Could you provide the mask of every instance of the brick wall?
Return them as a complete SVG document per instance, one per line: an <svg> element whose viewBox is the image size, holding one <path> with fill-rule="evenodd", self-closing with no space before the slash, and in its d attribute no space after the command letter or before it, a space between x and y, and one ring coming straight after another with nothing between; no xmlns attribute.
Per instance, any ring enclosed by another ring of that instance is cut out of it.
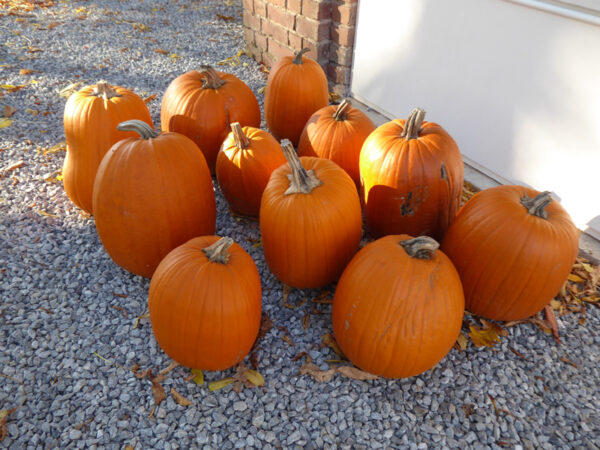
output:
<svg viewBox="0 0 600 450"><path fill-rule="evenodd" d="M247 53L256 60L270 66L282 56L289 55L303 48L310 48L307 56L319 62L328 76L331 88L340 95L345 95L350 82L357 6L358 0L243 0L243 19Z"/></svg>

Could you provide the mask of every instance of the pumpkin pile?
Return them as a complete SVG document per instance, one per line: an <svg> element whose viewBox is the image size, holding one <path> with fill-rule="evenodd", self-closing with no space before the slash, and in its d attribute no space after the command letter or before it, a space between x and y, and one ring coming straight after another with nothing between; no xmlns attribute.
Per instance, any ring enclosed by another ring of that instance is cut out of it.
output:
<svg viewBox="0 0 600 450"><path fill-rule="evenodd" d="M73 203L93 215L101 242L110 258L125 270L151 279L148 300L153 333L160 347L177 363L199 370L224 370L242 362L260 333L262 282L252 257L229 237L215 236L217 214L213 182L218 184L233 214L258 218L265 261L270 271L287 287L320 288L337 282L330 323L340 348L353 364L372 374L390 378L412 377L435 366L457 342L465 309L492 320L519 320L540 312L560 290L577 256L579 233L566 212L548 193L518 186L500 186L479 192L459 210L464 177L462 156L455 140L440 125L425 120L425 111L417 107L406 119L394 119L378 127L346 98L338 105L328 105L327 81L322 68L302 51L282 59L270 71L265 92L264 116L269 131L260 128L261 110L253 92L241 79L208 66L175 77L164 93L161 108L161 132L155 131L147 105L132 91L103 82L85 87L71 97L65 106L64 125L68 148L63 170L65 191ZM359 249L365 230L367 244Z"/></svg>

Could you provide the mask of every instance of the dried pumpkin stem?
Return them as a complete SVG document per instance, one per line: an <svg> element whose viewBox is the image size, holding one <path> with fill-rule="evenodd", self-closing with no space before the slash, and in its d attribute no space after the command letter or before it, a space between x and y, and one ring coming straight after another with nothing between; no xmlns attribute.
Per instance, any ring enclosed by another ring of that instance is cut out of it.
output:
<svg viewBox="0 0 600 450"><path fill-rule="evenodd" d="M322 181L317 178L313 170L306 170L301 164L301 162L291 142L287 139L284 139L280 142L285 156L291 169L291 173L287 175L290 182L289 188L285 191L284 195L288 195L298 193L309 194L315 188L323 184Z"/></svg>
<svg viewBox="0 0 600 450"><path fill-rule="evenodd" d="M300 65L304 63L303 62L302 58L303 54L308 52L311 50L308 48L303 48L295 54L295 58L293 59L293 63L296 64Z"/></svg>
<svg viewBox="0 0 600 450"><path fill-rule="evenodd" d="M202 70L200 73L204 75L203 84L203 89L218 89L226 83L220 76L218 72L212 67L207 65L200 66Z"/></svg>
<svg viewBox="0 0 600 450"><path fill-rule="evenodd" d="M426 111L420 108L415 108L411 113L405 124L401 137L407 140L416 139L419 137L420 129L425 116Z"/></svg>
<svg viewBox="0 0 600 450"><path fill-rule="evenodd" d="M144 121L133 119L135 120L130 120L119 123L117 127L118 131L133 131L137 133L144 139L155 138L159 136L159 133L152 129L153 128Z"/></svg>
<svg viewBox="0 0 600 450"><path fill-rule="evenodd" d="M106 100L115 97L121 97L121 95L116 92L111 85L106 82L102 81L97 83L92 93L90 94L91 96L102 97Z"/></svg>
<svg viewBox="0 0 600 450"><path fill-rule="evenodd" d="M547 205L553 200L549 191L544 191L539 194L533 198L528 197L526 193L521 199L521 204L527 209L528 213L544 219L548 219L548 214L546 210Z"/></svg>
<svg viewBox="0 0 600 450"><path fill-rule="evenodd" d="M243 131L243 130L239 122L231 122L231 127L235 143L238 148L242 149L246 149L250 145L250 141Z"/></svg>
<svg viewBox="0 0 600 450"><path fill-rule="evenodd" d="M407 254L413 258L422 259L431 259L439 247L439 243L432 238L427 236L422 236L403 241L400 241L399 244L403 247Z"/></svg>
<svg viewBox="0 0 600 450"><path fill-rule="evenodd" d="M339 105L336 110L333 117L336 121L342 121L346 120L347 116L348 113L352 106L352 105L349 99L344 99Z"/></svg>
<svg viewBox="0 0 600 450"><path fill-rule="evenodd" d="M223 237L211 245L203 249L202 250L210 262L214 262L222 264L226 264L229 260L230 256L228 250L233 245L234 241L231 237Z"/></svg>

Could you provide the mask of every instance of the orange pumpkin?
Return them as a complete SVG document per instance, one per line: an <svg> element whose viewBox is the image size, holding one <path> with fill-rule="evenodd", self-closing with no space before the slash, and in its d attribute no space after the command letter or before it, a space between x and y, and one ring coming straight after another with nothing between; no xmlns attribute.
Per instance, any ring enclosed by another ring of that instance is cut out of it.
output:
<svg viewBox="0 0 600 450"><path fill-rule="evenodd" d="M328 105L329 98L327 78L319 63L302 55L310 50L306 48L291 56L283 57L271 68L265 89L264 112L267 125L273 136L278 140L286 138L290 140L294 146L298 145L299 138L306 123L313 113L319 109Z"/></svg>
<svg viewBox="0 0 600 450"><path fill-rule="evenodd" d="M327 106L320 109L312 115L306 124L301 134L298 146L298 156L314 156L329 159L335 162L349 174L358 188L360 184L359 161L362 145L371 132L375 129L375 125L366 114L352 106L350 100L346 99L338 106Z"/></svg>
<svg viewBox="0 0 600 450"><path fill-rule="evenodd" d="M370 231L375 236L403 233L414 235L427 235L441 240L447 228L459 209L464 175L464 170L461 154L454 140L442 127L434 123L424 121L425 110L415 109L407 120L394 120L381 125L365 140L360 156L360 169L361 185L365 206L365 218Z"/></svg>
<svg viewBox="0 0 600 450"><path fill-rule="evenodd" d="M195 236L213 234L216 226L216 205L211 176L202 153L190 139L180 134L169 132L158 134L142 121L128 121L119 125L119 129L138 133L142 137L125 139L115 144L105 156L100 165L94 187L93 201L94 215L97 231L106 251L118 265L135 274L150 277L163 257L173 249Z"/></svg>
<svg viewBox="0 0 600 450"><path fill-rule="evenodd" d="M279 144L268 132L252 127L242 127L238 122L231 123L232 132L227 136L217 157L216 166L216 174L219 185L233 212L240 215L250 216L258 218L262 194L272 172L286 161Z"/></svg>
<svg viewBox="0 0 600 450"><path fill-rule="evenodd" d="M258 270L250 255L229 237L203 236L193 239L174 249L161 262L151 280L149 292L149 313L153 332L160 347L173 359L180 364L191 368L214 371L227 369L242 361L251 348L258 334L261 318L261 285Z"/></svg>
<svg viewBox="0 0 600 450"><path fill-rule="evenodd" d="M546 192L541 193L526 187L505 185L483 190L471 198L463 207L450 227L442 244L442 249L453 261L461 277L464 288L467 310L493 320L509 321L527 318L542 310L560 290L569 275L578 253L579 241L579 232L562 206Z"/></svg>
<svg viewBox="0 0 600 450"><path fill-rule="evenodd" d="M342 274L336 288L332 310L333 333L341 349L351 362L365 371L388 378L402 378L419 374L436 365L452 348L460 332L464 310L464 298L459 276L450 259L437 249L439 243L428 237L411 238L407 235L389 235L368 244L357 253Z"/></svg>
<svg viewBox="0 0 600 450"><path fill-rule="evenodd" d="M139 119L152 126L151 115L144 101L134 92L119 86L112 86L105 82L100 82L94 85L87 86L70 96L65 106L63 122L67 146L67 151L62 170L65 192L74 204L87 212L92 214L92 201L93 187L98 167L103 157L113 144L124 138L135 136L135 133L117 130L117 125L125 120Z"/></svg>
<svg viewBox="0 0 600 450"><path fill-rule="evenodd" d="M161 108L161 123L163 131L174 131L185 135L194 141L203 152L211 172L214 173L217 154L224 139L230 131L230 124L237 121L243 126L259 127L261 120L259 104L252 90L242 81L234 75L217 71L209 66L203 66L201 72L191 71L181 75L171 82L164 95Z"/></svg>
<svg viewBox="0 0 600 450"><path fill-rule="evenodd" d="M259 220L265 259L270 270L285 284L299 288L318 288L336 280L357 250L362 231L361 206L354 183L344 170L331 161L325 159L310 157L299 158L289 140L283 140L281 144L288 162L274 171L263 193Z"/></svg>

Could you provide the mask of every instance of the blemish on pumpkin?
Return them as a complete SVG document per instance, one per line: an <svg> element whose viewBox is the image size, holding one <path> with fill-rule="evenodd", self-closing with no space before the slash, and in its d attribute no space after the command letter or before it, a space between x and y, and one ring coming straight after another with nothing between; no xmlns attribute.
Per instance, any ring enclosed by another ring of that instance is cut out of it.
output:
<svg viewBox="0 0 600 450"><path fill-rule="evenodd" d="M407 196L405 197L403 202L400 206L402 216L410 215L414 215L414 211L410 204L413 194L412 192L409 192Z"/></svg>
<svg viewBox="0 0 600 450"><path fill-rule="evenodd" d="M419 185L420 186L415 186L413 190L409 191L405 196L401 196L400 199L401 200L400 209L401 216L410 216L414 215L418 208L420 204L424 202L428 197L428 187Z"/></svg>
<svg viewBox="0 0 600 450"><path fill-rule="evenodd" d="M441 179L444 180L448 180L448 176L447 171L443 162L441 164Z"/></svg>
<svg viewBox="0 0 600 450"><path fill-rule="evenodd" d="M348 330L350 326L349 322L347 319L345 322L345 329Z"/></svg>

